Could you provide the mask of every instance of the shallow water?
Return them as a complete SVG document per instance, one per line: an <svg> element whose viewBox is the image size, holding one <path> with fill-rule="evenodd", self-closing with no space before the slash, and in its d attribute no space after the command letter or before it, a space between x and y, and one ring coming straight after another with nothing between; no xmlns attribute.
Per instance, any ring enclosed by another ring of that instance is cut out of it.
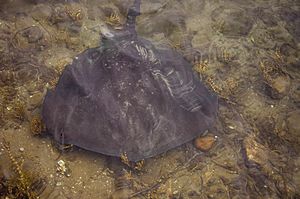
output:
<svg viewBox="0 0 300 199"><path fill-rule="evenodd" d="M134 198L300 198L300 167L300 134L300 80L299 63L300 7L298 1L241 1L237 0L219 1L197 0L179 1L143 0L141 9L142 15L138 17L137 28L139 35L152 41L156 46L174 48L185 56L193 65L201 80L218 95L220 100L218 119L203 137L212 137L214 141L212 146L203 151L196 148L193 142L185 144L159 156L145 160L144 164L138 170L125 168L127 172L127 181L131 182L129 197ZM112 193L116 193L114 184L115 176L108 158L103 155L87 151L74 147L67 147L62 153L54 144L51 137L44 133L40 120L41 105L46 90L54 87L66 64L71 63L73 58L85 49L98 46L100 42L100 23L110 24L114 29L119 29L124 22L128 7L133 2L120 0L108 1L97 0L85 1L47 1L3 0L0 4L0 129L1 146L0 159L0 198L21 198L21 195L44 198L109 198ZM9 192L8 186L16 188Z"/></svg>

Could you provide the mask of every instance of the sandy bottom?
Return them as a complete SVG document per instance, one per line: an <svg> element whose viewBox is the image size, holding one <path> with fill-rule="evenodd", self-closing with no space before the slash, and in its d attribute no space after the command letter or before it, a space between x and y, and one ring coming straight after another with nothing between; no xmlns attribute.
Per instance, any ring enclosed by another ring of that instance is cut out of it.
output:
<svg viewBox="0 0 300 199"><path fill-rule="evenodd" d="M214 125L204 136L214 136L215 142L205 152L198 150L193 143L189 143L156 157L149 159L137 170L129 169L124 165L126 182L130 182L130 191L121 189L118 198L194 198L300 198L300 125L300 64L299 59L300 37L300 5L295 1L264 1L256 0L244 2L239 0L221 1L198 0L178 1L151 0L142 2L142 14L139 18L137 24L139 35L151 40L158 46L168 46L179 51L190 61L194 63L194 69L205 84L219 96L220 100L218 118ZM41 104L47 88L53 88L64 68L79 53L88 48L98 46L100 42L99 23L106 23L117 29L124 23L127 8L132 2L118 0L110 1L98 0L82 1L2 0L0 6L0 198L105 198L109 198L119 187L114 185L115 175L106 156L68 146L62 153L54 144L52 138L44 133L40 120ZM193 57L196 49L201 56Z"/></svg>

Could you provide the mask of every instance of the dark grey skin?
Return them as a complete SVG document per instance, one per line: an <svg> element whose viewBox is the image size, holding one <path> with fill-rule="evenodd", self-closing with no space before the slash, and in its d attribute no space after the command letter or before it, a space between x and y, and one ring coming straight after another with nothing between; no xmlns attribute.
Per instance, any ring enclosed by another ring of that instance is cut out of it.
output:
<svg viewBox="0 0 300 199"><path fill-rule="evenodd" d="M42 115L48 131L52 134L55 140L62 144L72 144L82 148L103 154L118 157L125 153L130 161L137 161L157 155L190 141L200 135L210 127L214 121L217 113L218 103L217 97L204 86L192 71L192 65L178 53L170 49L157 49L148 41L138 36L135 30L135 19L139 14L141 0L135 0L133 7L129 9L127 23L122 31L116 32L107 29L103 29L104 38L100 47L85 50L74 59L72 64L67 65L55 89L48 91L44 101Z"/></svg>

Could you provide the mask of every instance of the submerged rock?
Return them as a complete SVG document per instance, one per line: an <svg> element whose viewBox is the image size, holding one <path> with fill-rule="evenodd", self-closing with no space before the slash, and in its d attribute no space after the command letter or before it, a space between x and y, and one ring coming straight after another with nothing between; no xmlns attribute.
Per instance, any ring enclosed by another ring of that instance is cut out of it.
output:
<svg viewBox="0 0 300 199"><path fill-rule="evenodd" d="M211 135L206 135L208 136L199 137L195 139L194 143L196 148L202 151L207 151L211 149L215 143L216 141L216 137Z"/></svg>
<svg viewBox="0 0 300 199"><path fill-rule="evenodd" d="M29 28L24 30L22 34L23 36L27 38L28 42L28 43L32 43L36 42L41 39L42 39L43 35L43 33L41 29L37 26L32 26Z"/></svg>
<svg viewBox="0 0 300 199"><path fill-rule="evenodd" d="M298 110L290 113L287 119L287 126L289 134L289 139L294 141L300 144L300 111Z"/></svg>
<svg viewBox="0 0 300 199"><path fill-rule="evenodd" d="M289 7L283 7L285 8L281 8L279 12L279 16L280 16L282 20L284 20L286 25L285 26L286 28L293 37L299 42L300 40L300 15L298 10L292 9Z"/></svg>
<svg viewBox="0 0 300 199"><path fill-rule="evenodd" d="M290 78L287 76L279 76L274 79L273 80L271 84L272 89L271 94L272 97L276 99L277 98L281 98L287 94L289 92L291 84Z"/></svg>
<svg viewBox="0 0 300 199"><path fill-rule="evenodd" d="M240 9L234 9L224 8L223 6L214 10L211 17L214 22L214 29L215 29L220 32L227 36L247 36L250 31L253 25L253 20L247 11Z"/></svg>

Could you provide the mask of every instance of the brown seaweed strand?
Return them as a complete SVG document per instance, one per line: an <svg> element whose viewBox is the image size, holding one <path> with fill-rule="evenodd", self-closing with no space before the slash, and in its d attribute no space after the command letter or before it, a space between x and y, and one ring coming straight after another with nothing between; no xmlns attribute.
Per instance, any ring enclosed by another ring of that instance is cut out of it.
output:
<svg viewBox="0 0 300 199"><path fill-rule="evenodd" d="M12 164L13 168L15 172L18 176L18 179L20 183L21 187L20 187L22 192L23 191L29 199L35 199L37 198L34 193L30 190L30 186L27 179L26 178L20 164L16 159L14 155L12 153L9 144L6 140L3 139L2 144L7 153L8 156Z"/></svg>

